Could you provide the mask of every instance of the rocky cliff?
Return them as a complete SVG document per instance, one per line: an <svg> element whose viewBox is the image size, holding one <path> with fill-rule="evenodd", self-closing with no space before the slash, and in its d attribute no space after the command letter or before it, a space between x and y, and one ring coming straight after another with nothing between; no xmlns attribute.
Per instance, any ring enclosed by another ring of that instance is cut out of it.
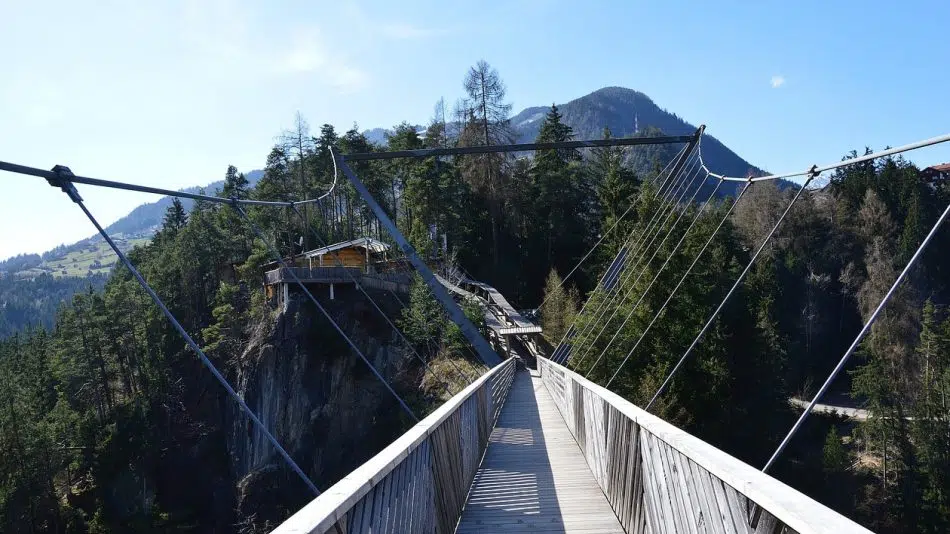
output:
<svg viewBox="0 0 950 534"><path fill-rule="evenodd" d="M292 294L287 311L260 322L238 364L235 387L301 467L321 489L325 489L383 448L411 424L389 393L304 294ZM256 514L258 523L267 517L279 519L309 500L308 491L285 466L265 437L235 407L231 411L228 439L232 473L238 485L238 515ZM335 301L320 299L322 303L378 370L405 396L414 397L414 369L408 353L397 345L391 329L360 293L351 288L337 290ZM391 305L385 295L374 295L382 306Z"/></svg>

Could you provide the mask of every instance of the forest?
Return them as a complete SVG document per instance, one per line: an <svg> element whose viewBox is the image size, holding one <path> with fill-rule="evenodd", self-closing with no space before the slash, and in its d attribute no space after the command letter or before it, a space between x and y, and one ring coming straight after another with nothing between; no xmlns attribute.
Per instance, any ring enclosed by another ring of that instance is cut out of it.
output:
<svg viewBox="0 0 950 534"><path fill-rule="evenodd" d="M742 197L655 326L641 335L735 199L733 193L684 207L689 217L702 210L692 231L667 223L671 236L645 264L645 277L620 277L619 292L645 296L641 299L608 299L596 281L630 237L643 232L657 206L655 177L675 157L676 148L544 150L530 156L491 154L353 163L353 169L424 257L436 255L443 234L457 265L499 289L516 307L539 308L546 337L555 345L573 323L579 332L570 366L603 385L617 371L610 389L644 406L801 185L756 182ZM124 267L117 267L102 287L81 292L58 308L55 325L41 325L0 340L0 447L9 452L0 457L0 532L264 532L307 500L298 483L285 469L272 487L296 490L296 500L254 510L242 505L252 474L242 475L232 466L230 401ZM841 355L950 199L947 185L922 181L918 167L899 157L847 166L811 185L798 200L746 280L652 411L756 467L764 463L799 413L788 404L789 397L809 398ZM950 288L949 231L940 232L832 390L867 407L875 416L861 423L813 415L772 474L880 533L950 531ZM481 61L463 77L463 96L451 111L441 99L424 133L405 122L393 127L384 146L372 145L355 125L341 134L329 123L312 133L301 115L267 155L264 172L254 188L236 168L228 166L220 196L285 201L317 197L336 183L331 196L301 212L255 206L249 216L285 256L342 239L365 236L388 239L369 209L345 180L336 181L331 153L503 144L512 140L511 109L500 73ZM261 273L273 258L245 221L227 206L197 202L190 213L174 201L153 241L130 252L130 258L186 329L230 379L237 378L260 334L288 321L265 297ZM437 367L465 361L464 343L418 283L406 303L392 312L413 346ZM438 403L431 377L411 366L398 372L398 386L421 412ZM538 142L573 140L573 132L552 105L539 128ZM339 465L340 472L309 472L322 489L356 465ZM326 322L314 321L308 339L335 336ZM597 252L563 285L562 280L602 236ZM605 335L596 336L594 308L609 313ZM409 424L395 415L379 416L393 425L390 441ZM637 135L659 135L656 128L645 128ZM706 199L711 183L696 196Z"/></svg>

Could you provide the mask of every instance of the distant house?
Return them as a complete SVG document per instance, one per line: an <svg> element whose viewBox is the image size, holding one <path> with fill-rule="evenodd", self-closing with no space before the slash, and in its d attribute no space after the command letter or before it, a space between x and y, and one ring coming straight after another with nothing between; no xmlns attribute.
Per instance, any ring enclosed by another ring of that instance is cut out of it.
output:
<svg viewBox="0 0 950 534"><path fill-rule="evenodd" d="M936 165L923 169L920 174L921 178L927 183L937 186L947 183L950 178L950 163L945 163Z"/></svg>

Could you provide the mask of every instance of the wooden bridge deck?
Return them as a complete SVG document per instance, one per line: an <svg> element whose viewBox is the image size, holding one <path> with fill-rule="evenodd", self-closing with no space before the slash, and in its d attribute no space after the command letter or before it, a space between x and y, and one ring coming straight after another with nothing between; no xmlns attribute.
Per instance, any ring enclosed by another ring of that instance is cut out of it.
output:
<svg viewBox="0 0 950 534"><path fill-rule="evenodd" d="M462 534L481 532L583 533L590 534L623 533L622 528L547 390L540 379L519 370L497 424L492 433L487 451L475 479L456 532Z"/></svg>

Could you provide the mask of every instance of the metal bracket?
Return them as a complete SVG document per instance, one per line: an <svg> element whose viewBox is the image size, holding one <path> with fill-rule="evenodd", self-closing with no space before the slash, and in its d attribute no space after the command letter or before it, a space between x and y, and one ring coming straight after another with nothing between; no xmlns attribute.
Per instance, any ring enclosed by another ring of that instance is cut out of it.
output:
<svg viewBox="0 0 950 534"><path fill-rule="evenodd" d="M78 203L83 201L72 181L74 174L68 167L61 165L56 165L51 170L55 176L53 177L46 177L47 182L54 187L59 187L65 193L66 193L73 202Z"/></svg>

